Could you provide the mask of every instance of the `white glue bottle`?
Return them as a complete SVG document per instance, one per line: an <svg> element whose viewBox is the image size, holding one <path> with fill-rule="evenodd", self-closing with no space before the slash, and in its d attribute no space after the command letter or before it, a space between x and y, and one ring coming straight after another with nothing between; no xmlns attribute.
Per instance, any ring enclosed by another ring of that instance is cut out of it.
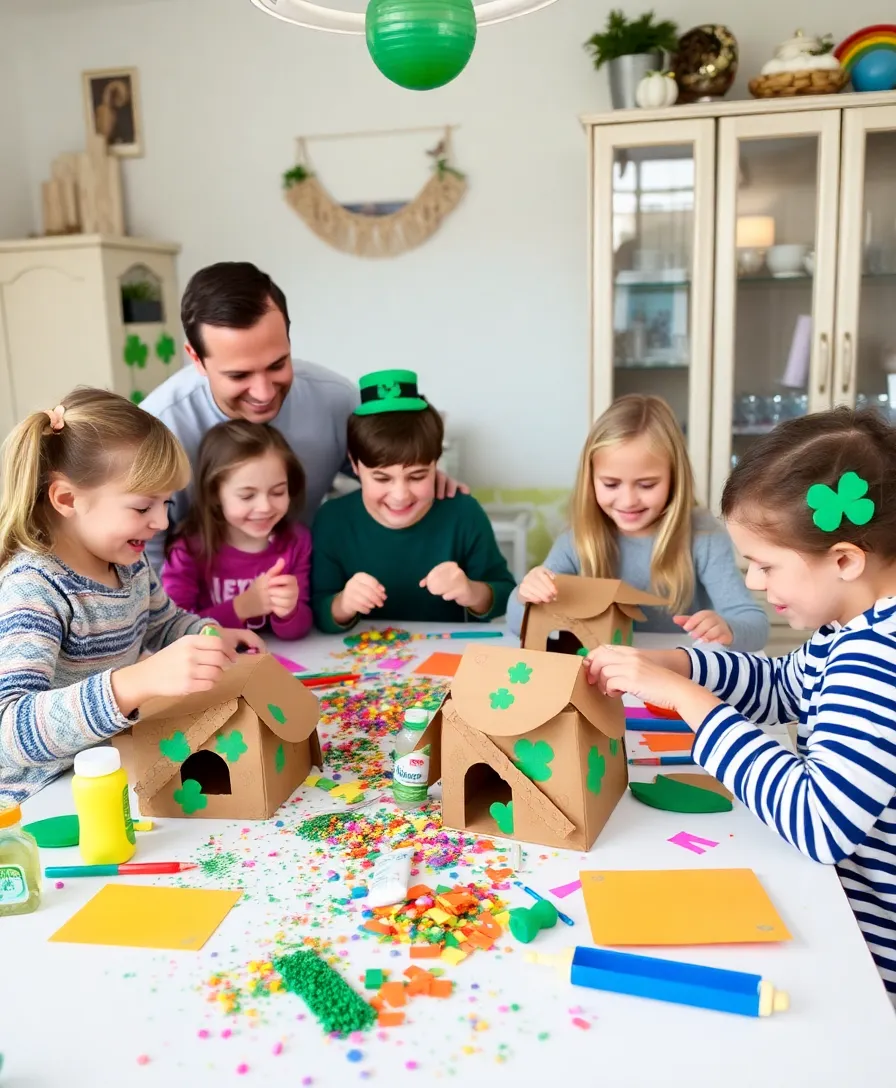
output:
<svg viewBox="0 0 896 1088"><path fill-rule="evenodd" d="M408 810L422 807L427 799L430 758L429 746L415 750L430 720L430 713L422 707L414 707L404 712L404 726L395 739L393 771L393 800L400 808Z"/></svg>

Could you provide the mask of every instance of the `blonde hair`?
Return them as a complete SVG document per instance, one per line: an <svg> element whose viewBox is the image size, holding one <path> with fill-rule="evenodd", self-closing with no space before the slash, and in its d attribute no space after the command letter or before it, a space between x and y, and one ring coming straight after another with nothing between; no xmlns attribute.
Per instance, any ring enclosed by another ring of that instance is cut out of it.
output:
<svg viewBox="0 0 896 1088"><path fill-rule="evenodd" d="M0 500L0 570L20 550L47 555L53 548L53 519L47 491L54 477L62 476L78 487L92 488L119 477L127 493L153 495L177 491L186 486L190 477L190 465L182 445L161 421L121 396L104 390L80 387L63 399L62 428L56 429L47 411L33 412L8 435L2 447L2 496Z"/></svg>
<svg viewBox="0 0 896 1088"><path fill-rule="evenodd" d="M618 399L594 423L582 451L571 503L570 518L574 547L580 561L582 574L589 577L617 578L618 547L616 526L597 503L593 479L593 459L600 450L646 435L657 453L668 457L671 471L669 501L657 523L657 531L651 559L651 581L653 591L667 598L671 611L678 612L687 609L693 599L695 579L691 547L693 510L695 506L693 474L683 434L668 404L657 396L629 395Z"/></svg>

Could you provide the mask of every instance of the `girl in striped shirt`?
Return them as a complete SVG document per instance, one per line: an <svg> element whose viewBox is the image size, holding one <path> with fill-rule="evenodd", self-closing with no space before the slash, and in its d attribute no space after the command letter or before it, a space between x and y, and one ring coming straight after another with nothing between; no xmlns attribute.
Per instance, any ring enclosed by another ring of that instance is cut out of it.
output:
<svg viewBox="0 0 896 1088"><path fill-rule="evenodd" d="M676 710L696 731L692 758L721 781L761 819L809 858L837 866L841 882L892 1000L896 1003L896 431L874 412L840 409L783 423L748 451L730 476L723 493L722 512L736 546L748 563L747 586L766 593L769 603L795 628L817 629L808 642L782 658L707 650L640 651L622 647L600 647L588 656L589 679L611 694L627 693ZM796 755L761 730L761 725L798 722Z"/></svg>

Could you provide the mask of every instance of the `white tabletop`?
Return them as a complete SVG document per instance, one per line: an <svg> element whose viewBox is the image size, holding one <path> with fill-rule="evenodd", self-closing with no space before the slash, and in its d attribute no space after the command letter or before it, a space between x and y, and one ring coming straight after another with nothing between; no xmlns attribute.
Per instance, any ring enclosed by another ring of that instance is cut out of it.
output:
<svg viewBox="0 0 896 1088"><path fill-rule="evenodd" d="M354 939L361 916L329 902L345 895L344 884L328 882L326 873L343 869L337 851L313 860L314 847L295 836L291 829L315 812L336 806L320 790L304 788L301 801L264 824L159 819L155 831L138 836L139 860L199 860L218 847L243 859L231 873L215 879L199 870L179 878L149 878L148 882L245 889L243 897L201 952L185 953L48 943L47 938L98 890L103 880L67 879L60 890L46 880L42 908L31 915L0 920L0 1050L6 1058L0 1088L45 1088L118 1085L172 1088L229 1084L344 1085L371 1078L384 1085L428 1085L443 1079L467 1086L541 1086L574 1068L582 1085L794 1088L888 1083L896 1066L896 1019L833 869L807 861L738 804L727 814L683 815L646 808L626 793L589 855L528 847L522 880L540 892L576 879L581 868L753 868L794 937L786 944L646 950L670 958L758 973L791 994L791 1011L768 1019L754 1019L572 987L555 970L525 962L523 948L510 937L445 972L457 985L448 1001L419 996L410 1001L404 1026L345 1040L326 1038L300 999L283 993L245 1002L257 1012L224 1015L209 983L215 971L237 980L249 978L249 964L306 935L345 936L345 974L360 991L359 977L367 967L386 967L398 978L409 962L406 945L398 952L371 939ZM592 943L580 892L558 904L577 923L541 933L531 948L544 953ZM271 647L312 669L330 668L339 639L316 637ZM72 811L70 781L66 776L26 803L26 820ZM486 881L481 869L495 858L486 853L472 872L461 867L414 878L427 882ZM700 857L666 841L682 829L720 844ZM79 864L77 849L42 852L43 864ZM462 651L463 641L414 643L421 658L436 650ZM518 888L502 894L516 906L532 903ZM654 768L632 768L632 777L651 778ZM329 928L311 928L308 916L323 919Z"/></svg>

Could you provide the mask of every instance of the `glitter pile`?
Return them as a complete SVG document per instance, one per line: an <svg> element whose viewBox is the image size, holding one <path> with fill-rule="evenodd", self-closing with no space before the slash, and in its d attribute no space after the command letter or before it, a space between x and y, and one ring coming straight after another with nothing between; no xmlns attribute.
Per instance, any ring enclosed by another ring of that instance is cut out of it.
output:
<svg viewBox="0 0 896 1088"><path fill-rule="evenodd" d="M302 998L327 1032L336 1032L344 1036L354 1031L362 1031L371 1026L378 1014L346 981L335 969L328 964L314 951L309 949L296 951L275 961L275 966L288 990Z"/></svg>

